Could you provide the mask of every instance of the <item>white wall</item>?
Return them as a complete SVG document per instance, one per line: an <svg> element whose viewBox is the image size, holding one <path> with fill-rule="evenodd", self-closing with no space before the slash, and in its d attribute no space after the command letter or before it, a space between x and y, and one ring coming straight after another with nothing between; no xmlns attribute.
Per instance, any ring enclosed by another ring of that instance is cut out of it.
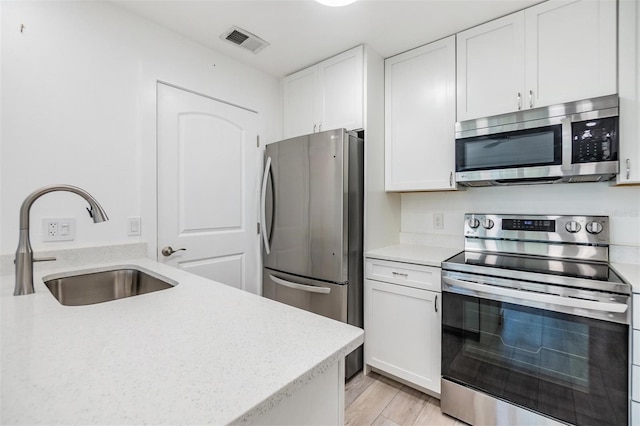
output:
<svg viewBox="0 0 640 426"><path fill-rule="evenodd" d="M91 192L105 208L111 221L93 225L85 211L86 203L77 196L66 193L51 193L36 201L31 212L32 244L35 250L52 249L146 241L155 244L155 79L160 79L259 112L261 143L279 139L281 130L279 80L255 70L104 2L49 2L2 1L2 18L1 132L0 171L1 204L0 211L0 255L15 252L18 235L18 211L24 197L40 186L61 183L77 185ZM77 222L77 239L69 243L43 243L41 225L44 217L75 217ZM131 216L142 216L143 237L127 237L126 219Z"/></svg>
<svg viewBox="0 0 640 426"><path fill-rule="evenodd" d="M631 248L640 247L640 186L623 186L615 187L605 183L586 183L475 188L455 192L409 193L402 195L401 219L401 241L453 247L462 247L463 218L465 213L495 213L605 215L610 217L610 244ZM433 213L444 213L444 229L433 229ZM635 249L628 252L637 259L624 259L631 263L640 263Z"/></svg>
<svg viewBox="0 0 640 426"><path fill-rule="evenodd" d="M364 250L366 251L398 243L400 227L400 194L385 192L384 171L385 154L384 141L384 59L369 46L365 48L365 65L366 69L365 78L365 177L366 186L365 203L365 225Z"/></svg>

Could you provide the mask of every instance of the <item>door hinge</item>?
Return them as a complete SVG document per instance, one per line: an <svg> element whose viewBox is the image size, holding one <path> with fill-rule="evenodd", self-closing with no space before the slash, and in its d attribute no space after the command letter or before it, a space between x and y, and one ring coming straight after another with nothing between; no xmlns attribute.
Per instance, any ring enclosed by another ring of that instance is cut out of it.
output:
<svg viewBox="0 0 640 426"><path fill-rule="evenodd" d="M257 234L260 234L260 223L257 223Z"/></svg>

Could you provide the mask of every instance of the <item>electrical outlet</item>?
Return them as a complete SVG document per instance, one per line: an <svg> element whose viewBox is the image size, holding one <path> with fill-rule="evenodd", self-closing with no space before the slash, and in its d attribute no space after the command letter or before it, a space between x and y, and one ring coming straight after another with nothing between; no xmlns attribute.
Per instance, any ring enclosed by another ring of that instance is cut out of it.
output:
<svg viewBox="0 0 640 426"><path fill-rule="evenodd" d="M48 218L43 220L43 241L47 242L56 241L71 241L75 239L75 218Z"/></svg>
<svg viewBox="0 0 640 426"><path fill-rule="evenodd" d="M50 221L46 224L47 232L47 236L50 238L55 239L58 235L58 222L56 221Z"/></svg>
<svg viewBox="0 0 640 426"><path fill-rule="evenodd" d="M433 225L434 229L443 229L444 227L444 218L443 213L434 213L433 216Z"/></svg>

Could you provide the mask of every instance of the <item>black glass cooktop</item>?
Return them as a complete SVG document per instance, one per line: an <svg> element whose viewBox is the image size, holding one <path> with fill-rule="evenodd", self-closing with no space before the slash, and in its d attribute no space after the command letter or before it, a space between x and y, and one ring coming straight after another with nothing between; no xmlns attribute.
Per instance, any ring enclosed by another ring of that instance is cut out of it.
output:
<svg viewBox="0 0 640 426"><path fill-rule="evenodd" d="M480 252L462 252L443 262L443 269L451 269L458 270L457 266L464 265L515 271L525 273L534 273L600 281L624 284L620 276L605 263L597 263L560 259L536 257ZM478 269L477 273L485 273ZM464 269L469 272L468 268Z"/></svg>

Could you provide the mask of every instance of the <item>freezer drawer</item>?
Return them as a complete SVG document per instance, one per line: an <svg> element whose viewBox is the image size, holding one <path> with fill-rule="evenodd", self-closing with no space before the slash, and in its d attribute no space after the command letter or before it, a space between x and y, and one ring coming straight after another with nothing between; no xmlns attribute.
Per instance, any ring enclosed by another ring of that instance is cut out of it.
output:
<svg viewBox="0 0 640 426"><path fill-rule="evenodd" d="M347 323L348 284L340 285L309 279L270 270L265 268L263 272L263 295L268 298L321 315Z"/></svg>

